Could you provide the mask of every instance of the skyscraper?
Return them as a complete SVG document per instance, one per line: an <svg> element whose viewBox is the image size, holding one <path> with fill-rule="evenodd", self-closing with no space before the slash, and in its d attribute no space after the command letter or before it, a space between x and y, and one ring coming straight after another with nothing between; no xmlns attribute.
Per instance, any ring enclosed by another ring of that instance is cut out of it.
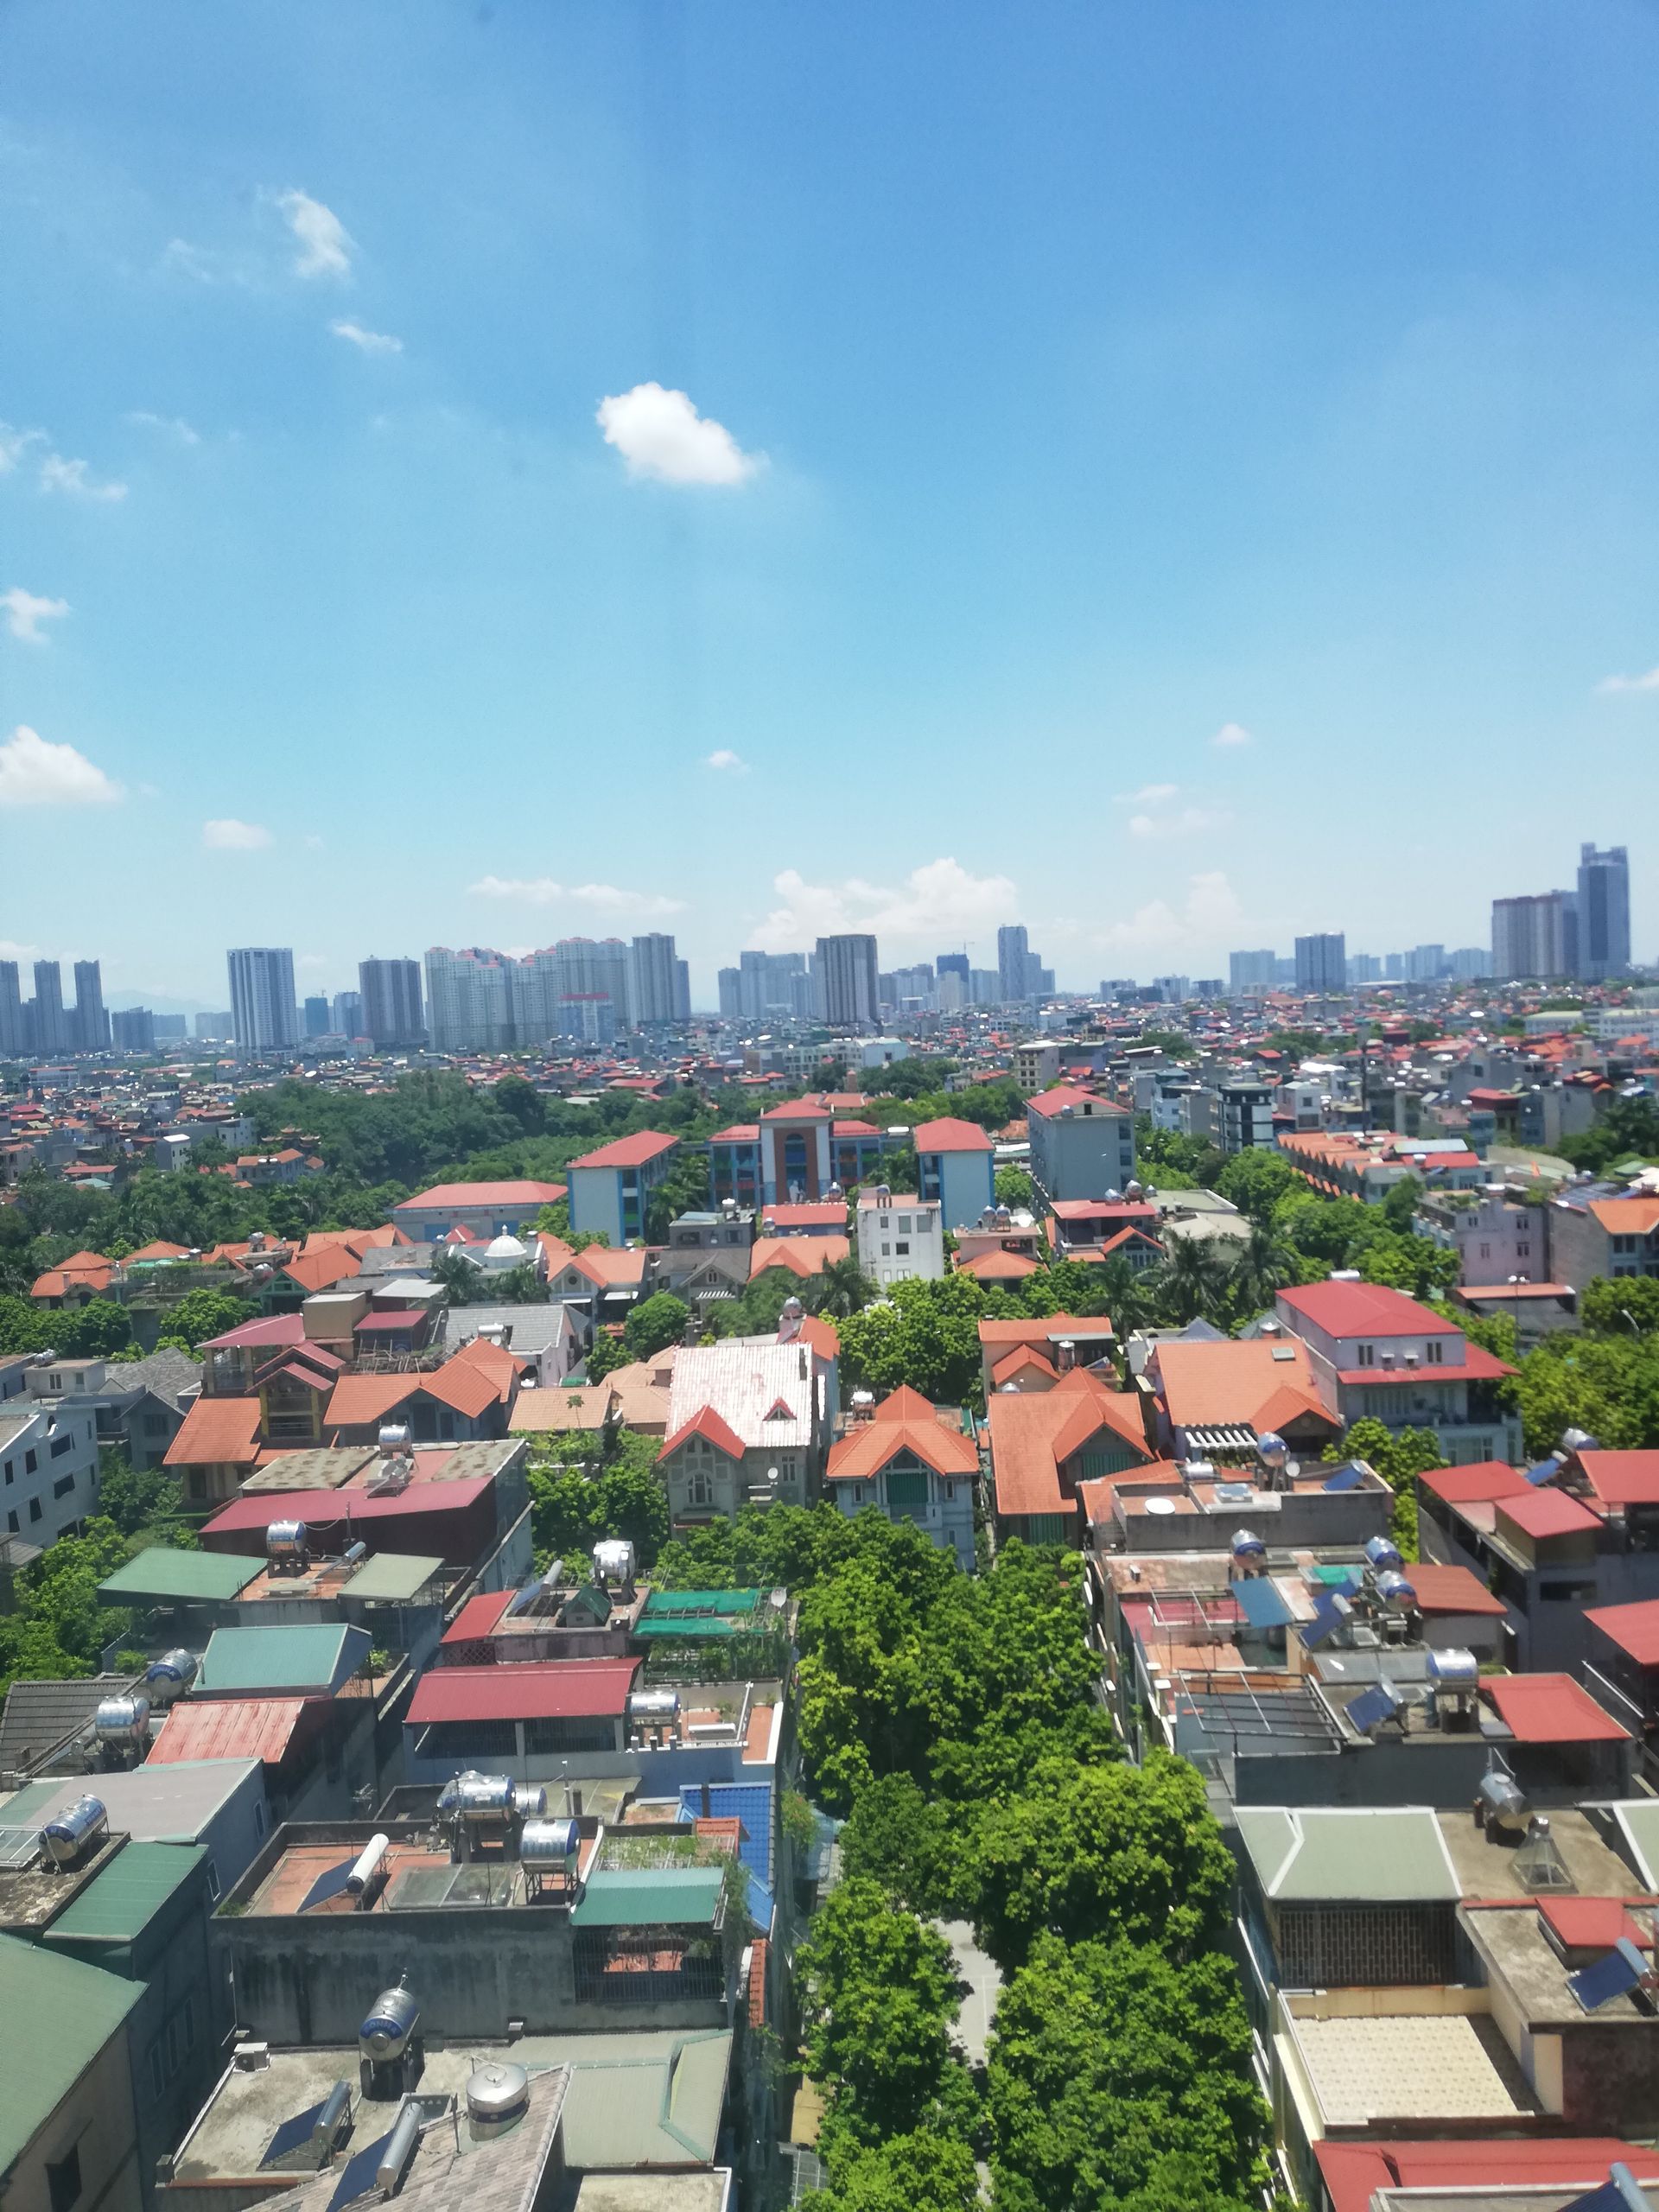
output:
<svg viewBox="0 0 1659 2212"><path fill-rule="evenodd" d="M875 936L866 933L849 933L818 938L816 949L824 1022L831 1028L857 1031L879 1027L878 957Z"/></svg>
<svg viewBox="0 0 1659 2212"><path fill-rule="evenodd" d="M303 1003L302 1018L304 1037L309 1039L328 1034L331 1017L330 1001L326 995L307 996Z"/></svg>
<svg viewBox="0 0 1659 2212"><path fill-rule="evenodd" d="M1275 955L1271 949L1233 952L1229 955L1230 995L1241 996L1261 993L1272 988L1274 981Z"/></svg>
<svg viewBox="0 0 1659 2212"><path fill-rule="evenodd" d="M1001 927L998 931L998 968L1001 998L1006 1001L1017 1001L1027 995L1027 964L1030 958L1027 928L1024 925L1010 925Z"/></svg>
<svg viewBox="0 0 1659 2212"><path fill-rule="evenodd" d="M358 1027L378 1047L404 1047L422 1043L426 1033L419 963L411 958L380 958L372 957L359 963Z"/></svg>
<svg viewBox="0 0 1659 2212"><path fill-rule="evenodd" d="M18 963L14 961L0 962L0 1055L22 1055L25 1050L25 1026L21 995Z"/></svg>
<svg viewBox="0 0 1659 2212"><path fill-rule="evenodd" d="M938 956L934 964L937 975L941 977L948 974L957 974L962 980L965 993L970 972L969 958L966 952L950 952Z"/></svg>
<svg viewBox="0 0 1659 2212"><path fill-rule="evenodd" d="M649 933L633 937L630 950L630 1009L632 1026L666 1025L683 1017L677 1010L677 969L678 965L676 941L671 934Z"/></svg>
<svg viewBox="0 0 1659 2212"><path fill-rule="evenodd" d="M355 1038L365 1034L363 1000L360 991L346 990L334 994L332 1007L333 1025L335 1033L349 1038ZM410 963L416 969L418 986L418 963Z"/></svg>
<svg viewBox="0 0 1659 2212"><path fill-rule="evenodd" d="M691 1016L690 992L689 964L686 960L677 956L673 963L674 978L674 1021L680 1023L690 1022Z"/></svg>
<svg viewBox="0 0 1659 2212"><path fill-rule="evenodd" d="M1579 902L1573 892L1558 891L1496 899L1492 907L1493 975L1499 980L1555 980L1571 977L1579 970Z"/></svg>
<svg viewBox="0 0 1659 2212"><path fill-rule="evenodd" d="M1341 932L1325 932L1295 938L1295 987L1300 992L1324 994L1342 992L1346 987L1345 936Z"/></svg>
<svg viewBox="0 0 1659 2212"><path fill-rule="evenodd" d="M244 1053L257 1054L281 1050L298 1042L298 1016L295 996L292 950L287 948L241 948L226 953L235 1040Z"/></svg>
<svg viewBox="0 0 1659 2212"><path fill-rule="evenodd" d="M511 1049L515 1041L514 971L518 965L490 949L433 947L425 955L427 1011L433 1048L441 1052ZM543 1039L550 1033L550 1026L539 1031Z"/></svg>
<svg viewBox="0 0 1659 2212"><path fill-rule="evenodd" d="M1629 874L1627 849L1622 846L1599 851L1592 842L1582 843L1577 878L1579 934L1577 975L1583 980L1595 982L1619 976L1629 971L1631 948L1629 906Z"/></svg>
<svg viewBox="0 0 1659 2212"><path fill-rule="evenodd" d="M75 989L74 1035L79 1050L93 1053L106 1048L110 1040L109 1021L103 1002L100 963L95 960L77 962L73 969Z"/></svg>
<svg viewBox="0 0 1659 2212"><path fill-rule="evenodd" d="M741 1018L741 972L738 968L726 967L719 969L717 974L718 1010L721 1019L734 1020Z"/></svg>
<svg viewBox="0 0 1659 2212"><path fill-rule="evenodd" d="M42 960L34 963L35 998L33 1047L42 1057L69 1052L73 1044L69 1017L62 999L60 968L57 962Z"/></svg>

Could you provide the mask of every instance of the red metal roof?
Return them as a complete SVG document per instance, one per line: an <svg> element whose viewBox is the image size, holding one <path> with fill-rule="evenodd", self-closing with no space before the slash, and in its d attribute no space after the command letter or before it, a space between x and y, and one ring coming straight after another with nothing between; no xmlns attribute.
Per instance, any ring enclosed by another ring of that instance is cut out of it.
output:
<svg viewBox="0 0 1659 2212"><path fill-rule="evenodd" d="M486 1492L495 1478L489 1474L453 1481L416 1482L401 1492L376 1497L349 1484L336 1490L255 1492L232 1499L204 1525L203 1536L264 1528L276 1519L298 1518L315 1529L349 1521L353 1522L465 1509Z"/></svg>
<svg viewBox="0 0 1659 2212"><path fill-rule="evenodd" d="M1431 1470L1417 1477L1421 1486L1448 1504L1485 1503L1522 1494L1534 1488L1519 1471L1500 1461L1487 1462Z"/></svg>
<svg viewBox="0 0 1659 2212"><path fill-rule="evenodd" d="M958 1117L946 1116L917 1124L912 1133L917 1154L953 1152L991 1153L995 1149L992 1139L981 1125Z"/></svg>
<svg viewBox="0 0 1659 2212"><path fill-rule="evenodd" d="M1528 1535L1536 1539L1598 1530L1603 1523L1586 1505L1567 1493L1548 1487L1531 1490L1530 1495L1505 1497L1497 1501L1496 1510L1500 1518L1506 1518Z"/></svg>
<svg viewBox="0 0 1659 2212"><path fill-rule="evenodd" d="M1408 1569L1408 1578L1415 1594L1419 1611L1423 1614L1478 1615L1500 1618L1506 1617L1506 1606L1465 1567L1416 1560Z"/></svg>
<svg viewBox="0 0 1659 2212"><path fill-rule="evenodd" d="M1636 1921L1623 1897L1548 1897L1539 1900L1540 1915L1569 1949L1610 1950L1621 1938L1644 1950L1653 1948L1651 1923Z"/></svg>
<svg viewBox="0 0 1659 2212"><path fill-rule="evenodd" d="M480 1209L505 1205L543 1205L556 1203L566 1194L566 1185L523 1179L473 1183L451 1183L433 1186L400 1202L392 1211L397 1213L426 1210Z"/></svg>
<svg viewBox="0 0 1659 2212"><path fill-rule="evenodd" d="M1563 1673L1488 1677L1480 1688L1520 1743L1540 1744L1629 1740L1629 1732L1610 1716L1580 1683Z"/></svg>
<svg viewBox="0 0 1659 2212"><path fill-rule="evenodd" d="M705 1405L664 1442L658 1455L659 1459L666 1457L692 1436L701 1437L727 1456L741 1463L746 1447L721 1414L712 1406Z"/></svg>
<svg viewBox="0 0 1659 2212"><path fill-rule="evenodd" d="M1346 2143L1326 2139L1313 2145L1334 2212L1369 2212L1377 2192L1405 2190L1497 2190L1506 2185L1587 2189L1607 2182L1611 2164L1622 2160L1643 2183L1659 2180L1659 2152L1612 2138L1551 2138Z"/></svg>
<svg viewBox="0 0 1659 2212"><path fill-rule="evenodd" d="M1577 1458L1592 1491L1605 1503L1620 1505L1659 1503L1659 1450L1581 1450Z"/></svg>
<svg viewBox="0 0 1659 2212"><path fill-rule="evenodd" d="M1659 1599L1587 1609L1585 1618L1602 1631L1639 1665L1644 1667L1659 1666Z"/></svg>
<svg viewBox="0 0 1659 2212"><path fill-rule="evenodd" d="M477 1593L468 1599L443 1637L442 1643L448 1643L474 1640L492 1634L515 1594L512 1590L497 1592Z"/></svg>
<svg viewBox="0 0 1659 2212"><path fill-rule="evenodd" d="M1456 1327L1423 1305L1389 1287L1370 1283L1326 1281L1280 1291L1279 1301L1335 1338L1401 1336L1446 1337L1459 1335Z"/></svg>
<svg viewBox="0 0 1659 2212"><path fill-rule="evenodd" d="M148 1755L147 1764L251 1758L273 1765L280 1763L289 1749L308 1700L302 1699L230 1698L200 1701L187 1700L174 1705Z"/></svg>
<svg viewBox="0 0 1659 2212"><path fill-rule="evenodd" d="M502 1719L620 1717L642 1662L633 1658L603 1658L480 1667L448 1666L430 1670L417 1685L407 1714L410 1724L422 1726L437 1722Z"/></svg>
<svg viewBox="0 0 1659 2212"><path fill-rule="evenodd" d="M677 1147L679 1139L664 1133L644 1131L617 1139L570 1162L571 1169L639 1167Z"/></svg>

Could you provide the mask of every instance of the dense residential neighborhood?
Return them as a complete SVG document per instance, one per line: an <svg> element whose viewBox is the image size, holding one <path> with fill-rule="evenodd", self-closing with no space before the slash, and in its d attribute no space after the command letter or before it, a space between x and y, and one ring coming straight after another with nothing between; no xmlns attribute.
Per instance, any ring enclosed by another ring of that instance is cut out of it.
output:
<svg viewBox="0 0 1659 2212"><path fill-rule="evenodd" d="M804 1013L636 1020L610 1038L428 1046L417 976L401 992L397 1051L344 1034L12 1060L3 1099L0 1338L3 1970L12 1996L55 2021L7 2155L48 2172L85 2101L111 2202L147 2207L191 2189L341 2192L364 2145L415 2195L456 2154L429 2115L584 2170L784 2202L817 2188L861 2209L884 2190L969 2212L985 2172L1020 2203L1244 2206L1270 2190L1346 2212L1359 2190L1481 2169L1541 2185L1633 2160L1659 2128L1646 1953L1659 1900L1659 1262L1644 1257L1659 1199L1659 991L1633 980L1102 991L950 1007L895 1003L879 969L871 1031Z"/></svg>

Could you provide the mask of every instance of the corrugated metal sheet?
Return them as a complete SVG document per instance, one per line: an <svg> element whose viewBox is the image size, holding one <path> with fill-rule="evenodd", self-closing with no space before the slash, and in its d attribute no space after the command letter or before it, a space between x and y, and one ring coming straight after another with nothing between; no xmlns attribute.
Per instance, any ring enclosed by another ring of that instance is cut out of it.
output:
<svg viewBox="0 0 1659 2212"><path fill-rule="evenodd" d="M413 1599L442 1568L444 1562L440 1556L381 1553L368 1560L352 1578L342 1594L350 1599L394 1601Z"/></svg>
<svg viewBox="0 0 1659 2212"><path fill-rule="evenodd" d="M101 1582L99 1591L129 1602L149 1599L229 1602L262 1571L262 1562L245 1557L156 1546L145 1548Z"/></svg>
<svg viewBox="0 0 1659 2212"><path fill-rule="evenodd" d="M158 1842L129 1841L51 1925L44 1939L48 1942L60 1938L97 1938L130 1943L137 1939L179 1889L190 1881L208 1854L204 1847Z"/></svg>
<svg viewBox="0 0 1659 2212"><path fill-rule="evenodd" d="M641 1662L620 1658L482 1667L446 1666L429 1670L416 1687L407 1716L411 1724L493 1719L610 1718L620 1716Z"/></svg>
<svg viewBox="0 0 1659 2212"><path fill-rule="evenodd" d="M352 1488L321 1494L315 1491L256 1493L234 1499L204 1525L204 1539L220 1534L262 1530L272 1521L294 1516L318 1528L336 1526L347 1519L353 1524L374 1519L464 1510L486 1493L495 1478L487 1475L452 1481L416 1482L399 1494L372 1497L363 1490Z"/></svg>
<svg viewBox="0 0 1659 2212"><path fill-rule="evenodd" d="M144 1987L7 1935L0 1936L0 2019L27 2024L27 2031L8 2035L4 2094L0 2100L0 2171L6 2171L117 2031L144 1993Z"/></svg>
<svg viewBox="0 0 1659 2212"><path fill-rule="evenodd" d="M336 1623L219 1629L210 1637L193 1697L210 1693L258 1694L264 1692L337 1690L356 1671L372 1647L367 1630Z"/></svg>
<svg viewBox="0 0 1659 2212"><path fill-rule="evenodd" d="M174 1707L150 1751L146 1766L167 1763L254 1758L266 1764L277 1764L284 1758L307 1702L300 1698L276 1700L251 1698L199 1702L186 1701Z"/></svg>

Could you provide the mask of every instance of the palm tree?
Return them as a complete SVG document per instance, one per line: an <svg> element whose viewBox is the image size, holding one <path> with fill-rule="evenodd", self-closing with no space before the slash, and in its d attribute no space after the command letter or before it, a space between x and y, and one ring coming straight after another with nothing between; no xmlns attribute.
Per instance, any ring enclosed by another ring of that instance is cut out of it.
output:
<svg viewBox="0 0 1659 2212"><path fill-rule="evenodd" d="M843 1319L858 1312L877 1295L877 1286L860 1267L856 1259L851 1255L829 1262L817 1274L805 1280L799 1294L809 1313L832 1319Z"/></svg>
<svg viewBox="0 0 1659 2212"><path fill-rule="evenodd" d="M442 1287L451 1306L464 1306L469 1302L479 1279L477 1268L455 1250L438 1253L433 1261L431 1271L432 1280Z"/></svg>
<svg viewBox="0 0 1659 2212"><path fill-rule="evenodd" d="M1201 1317L1216 1320L1226 1284L1226 1270L1207 1238L1186 1236L1176 1239L1169 1262L1160 1272L1159 1287L1160 1300L1178 1322L1184 1325Z"/></svg>
<svg viewBox="0 0 1659 2212"><path fill-rule="evenodd" d="M1299 1280L1297 1257L1289 1244L1266 1225L1253 1224L1247 1242L1238 1249L1226 1278L1226 1287L1243 1315L1253 1315L1271 1306L1278 1291Z"/></svg>

